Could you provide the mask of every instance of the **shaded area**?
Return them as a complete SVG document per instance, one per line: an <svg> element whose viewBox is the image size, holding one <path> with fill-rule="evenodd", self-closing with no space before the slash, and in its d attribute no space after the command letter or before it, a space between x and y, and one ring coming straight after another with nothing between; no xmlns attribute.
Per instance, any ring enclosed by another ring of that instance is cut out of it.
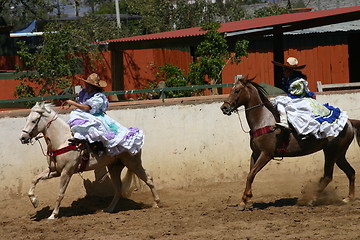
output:
<svg viewBox="0 0 360 240"><path fill-rule="evenodd" d="M254 203L253 206L254 209L259 209L263 210L268 208L271 207L280 207L293 206L297 205L298 198L284 198L276 200L274 202L270 202L266 203L262 202L263 203Z"/></svg>
<svg viewBox="0 0 360 240"><path fill-rule="evenodd" d="M113 197L105 197L89 196L84 197L73 202L70 207L60 207L59 214L58 218L88 215L94 214L106 208L110 203ZM120 199L118 203L114 212L115 213L132 210L138 210L142 209L151 208L152 207L141 202L139 203L129 199ZM40 221L47 218L51 215L53 209L48 206L37 211L35 215L30 218L35 221Z"/></svg>

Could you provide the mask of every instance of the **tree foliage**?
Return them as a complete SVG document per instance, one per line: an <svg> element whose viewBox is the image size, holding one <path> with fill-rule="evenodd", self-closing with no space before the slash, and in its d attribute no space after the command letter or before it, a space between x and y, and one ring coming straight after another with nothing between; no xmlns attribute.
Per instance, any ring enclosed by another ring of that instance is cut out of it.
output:
<svg viewBox="0 0 360 240"><path fill-rule="evenodd" d="M269 16L285 14L289 13L289 10L280 6L277 4L271 4L267 7L264 7L259 9L254 12L254 16L257 18Z"/></svg>
<svg viewBox="0 0 360 240"><path fill-rule="evenodd" d="M100 61L98 51L98 46L93 42L120 37L121 34L115 24L105 19L94 16L82 17L80 21L58 22L52 22L47 25L43 37L43 45L39 50L32 52L24 42L19 42L19 49L18 54L24 65L18 67L18 72L27 72L20 77L21 83L16 89L15 96L20 97L29 97L49 95L55 95L71 85L72 76L82 68L82 57L87 57L94 61Z"/></svg>
<svg viewBox="0 0 360 240"><path fill-rule="evenodd" d="M190 64L188 76L184 76L184 72L175 66L167 64L163 67L159 67L159 72L156 73L158 82L161 76L160 80L164 81L167 87L172 87L192 85L214 84L221 83L221 75L224 67L231 59L235 63L240 63L242 57L247 55L248 41L243 39L236 42L235 54L231 54L228 49L228 44L223 34L220 33L216 30L220 27L219 23L211 23L202 27L203 31L207 31L202 42L197 46L196 55L198 56L198 60ZM176 91L175 93L171 92L167 97L179 97L202 94L203 90L197 90L195 91ZM151 88L158 86L155 84L151 84Z"/></svg>
<svg viewBox="0 0 360 240"><path fill-rule="evenodd" d="M113 1L103 0L59 0L55 1L43 0L0 0L0 12L15 21L15 28L26 22L35 19L45 20L58 19L67 16L62 10L61 5L73 4L78 8L85 5L89 7L89 13L75 21L55 21L46 25L43 45L35 52L30 51L24 44L20 46L19 55L24 62L21 71L25 70L30 72L23 79L16 92L18 97L56 94L69 84L69 79L62 76L71 76L79 65L80 58L79 53L92 59L99 57L97 53L98 49L92 43L98 41L143 34L147 34L201 26L206 32L205 39L196 49L197 60L189 66L189 72L186 77L182 71L171 66L164 66L157 77L166 78L166 84L172 86L191 84L207 84L209 79L213 83L220 83L222 70L228 62L238 63L247 53L248 42L244 40L238 41L235 46L235 54L231 54L228 49L227 43L223 35L216 31L218 26L212 23L217 22L223 22L234 21L251 18L244 9L245 4L264 2L260 0L238 0L226 1L218 0L214 1L202 0L191 1L185 0L127 0L119 1L121 13L134 14L141 16L139 20L127 21L119 30L114 19L102 17L96 14L115 14L115 7ZM276 3L255 11L255 17L259 17L278 14L286 13L288 9L280 8ZM32 70L36 70L37 74L32 75ZM38 84L38 88L33 87Z"/></svg>

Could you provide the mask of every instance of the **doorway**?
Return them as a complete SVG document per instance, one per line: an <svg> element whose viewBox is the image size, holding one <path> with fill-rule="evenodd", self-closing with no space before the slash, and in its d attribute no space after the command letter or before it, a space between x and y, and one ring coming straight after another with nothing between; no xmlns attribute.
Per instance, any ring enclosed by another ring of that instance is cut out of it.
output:
<svg viewBox="0 0 360 240"><path fill-rule="evenodd" d="M354 33L349 36L348 43L349 64L349 74L350 82L360 82L360 57L359 59L360 53L360 33Z"/></svg>

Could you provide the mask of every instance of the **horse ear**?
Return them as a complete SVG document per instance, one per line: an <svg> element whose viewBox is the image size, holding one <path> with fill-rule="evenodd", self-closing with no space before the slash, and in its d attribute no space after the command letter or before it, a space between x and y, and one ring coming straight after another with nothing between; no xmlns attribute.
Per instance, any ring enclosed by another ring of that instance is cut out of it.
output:
<svg viewBox="0 0 360 240"><path fill-rule="evenodd" d="M44 104L45 111L46 110L49 114L51 111L51 103L46 103L48 104Z"/></svg>
<svg viewBox="0 0 360 240"><path fill-rule="evenodd" d="M234 79L234 83L235 83L243 78L243 75L235 75Z"/></svg>
<svg viewBox="0 0 360 240"><path fill-rule="evenodd" d="M256 77L255 75L254 77L246 80L249 82L253 81Z"/></svg>
<svg viewBox="0 0 360 240"><path fill-rule="evenodd" d="M45 106L45 102L43 101L41 102L36 103L40 106L39 107L43 108Z"/></svg>
<svg viewBox="0 0 360 240"><path fill-rule="evenodd" d="M43 101L41 102L36 102L36 103L32 109L38 112L44 112L44 109L46 109L45 106L45 102Z"/></svg>

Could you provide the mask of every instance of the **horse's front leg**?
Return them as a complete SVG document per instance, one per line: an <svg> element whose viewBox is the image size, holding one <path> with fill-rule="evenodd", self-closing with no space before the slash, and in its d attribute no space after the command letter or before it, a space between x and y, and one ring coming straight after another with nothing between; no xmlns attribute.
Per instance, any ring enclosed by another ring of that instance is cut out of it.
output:
<svg viewBox="0 0 360 240"><path fill-rule="evenodd" d="M35 209L38 205L38 201L35 195L35 188L37 184L40 180L46 180L54 177L58 177L59 176L58 172L50 172L50 171L49 167L42 172L40 174L36 175L32 181L32 183L28 193L28 197L29 197L31 202Z"/></svg>
<svg viewBox="0 0 360 240"><path fill-rule="evenodd" d="M256 175L272 158L272 156L270 156L262 152L258 158L254 160L254 154L252 155L250 167L251 165L251 167L247 177L246 185L243 196L242 195L242 200L239 205L239 209L242 210L248 209L252 208L252 196L253 198L252 189L252 184L254 180Z"/></svg>
<svg viewBox="0 0 360 240"><path fill-rule="evenodd" d="M63 198L68 185L70 181L72 174L73 176L73 171L68 171L64 169L63 170L60 177L60 189L58 197L56 201L55 207L51 215L48 219L55 219L58 215L61 202Z"/></svg>

